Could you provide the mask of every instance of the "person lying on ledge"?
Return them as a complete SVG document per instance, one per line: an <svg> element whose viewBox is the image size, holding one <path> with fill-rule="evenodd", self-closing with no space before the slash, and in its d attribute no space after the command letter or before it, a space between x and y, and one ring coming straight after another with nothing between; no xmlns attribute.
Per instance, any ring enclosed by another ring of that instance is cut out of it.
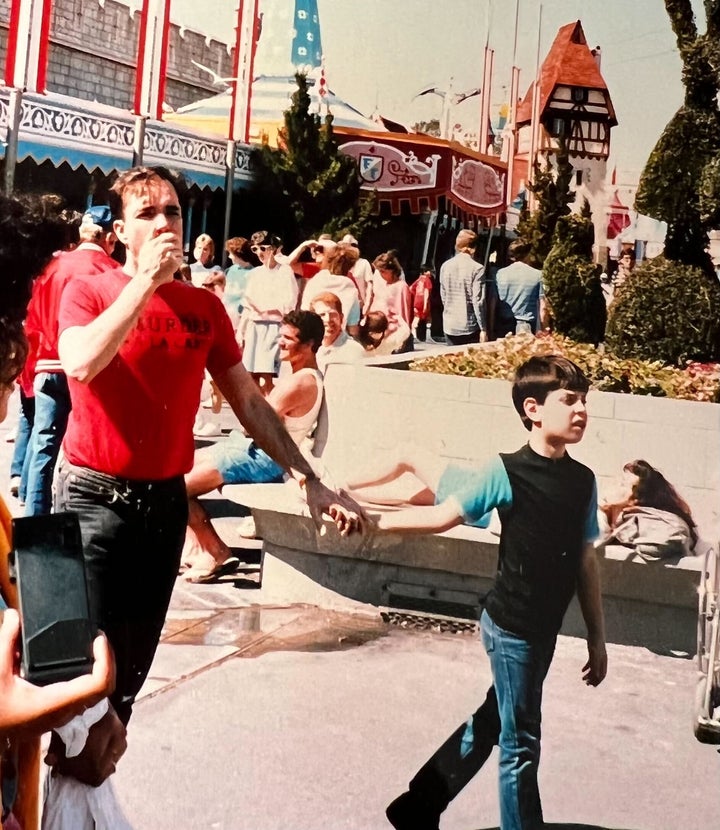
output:
<svg viewBox="0 0 720 830"><path fill-rule="evenodd" d="M606 521L606 543L624 545L633 549L635 553L647 561L672 559L692 555L698 542L698 533L690 508L660 471L643 459L637 459L624 465L621 479L615 488L600 505L600 518Z"/></svg>
<svg viewBox="0 0 720 830"><path fill-rule="evenodd" d="M208 582L236 570L239 562L217 533L197 497L228 484L274 483L283 481L285 470L240 431L234 431L227 440L197 452L192 470L185 477L189 506L188 527L181 562L181 576L188 582ZM324 326L321 318L312 311L292 311L283 318L279 340L280 360L291 368L291 374L281 378L267 397L268 402L281 418L287 431L301 450L314 429L323 399L323 380L316 361L316 355L324 336Z"/></svg>

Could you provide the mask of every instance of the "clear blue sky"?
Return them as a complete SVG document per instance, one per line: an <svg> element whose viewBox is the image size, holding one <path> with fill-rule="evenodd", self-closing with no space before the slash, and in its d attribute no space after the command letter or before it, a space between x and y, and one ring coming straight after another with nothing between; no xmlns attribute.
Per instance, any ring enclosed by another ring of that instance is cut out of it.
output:
<svg viewBox="0 0 720 830"><path fill-rule="evenodd" d="M412 100L419 89L433 82L444 88L452 76L456 91L481 85L483 53L490 7L490 45L496 50L492 98L495 110L507 98L513 47L514 0L318 0L328 84L335 93L369 116L377 106L383 115L408 124L438 116L442 101L433 95ZM559 27L580 18L590 46L602 46L602 71L609 88L619 123L612 133L611 164L617 166L621 179L637 176L663 127L682 102L681 66L663 0L542 0L541 55L545 56ZM255 70L266 73L288 73L294 0L259 0L265 21ZM172 0L172 19L232 43L237 0ZM523 94L534 74L537 48L539 0L520 0L520 26L517 55ZM459 105L453 112L453 121L473 129L479 117L479 97ZM704 14L701 0L693 0L700 31L704 31Z"/></svg>

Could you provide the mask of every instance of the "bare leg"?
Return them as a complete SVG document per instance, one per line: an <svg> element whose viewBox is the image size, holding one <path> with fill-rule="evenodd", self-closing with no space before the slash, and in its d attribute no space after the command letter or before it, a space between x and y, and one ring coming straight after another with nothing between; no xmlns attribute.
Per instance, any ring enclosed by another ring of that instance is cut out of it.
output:
<svg viewBox="0 0 720 830"><path fill-rule="evenodd" d="M406 503L424 505L433 505L440 478L446 466L445 460L413 444L405 443L391 450L385 451L379 459L373 459L372 464L354 471L352 477L347 483L347 489L358 499L372 503L394 505Z"/></svg>
<svg viewBox="0 0 720 830"><path fill-rule="evenodd" d="M215 530L207 513L197 499L191 498L189 502L189 518L183 559L187 553L190 566L183 574L183 578L189 581L202 581L203 577L211 576L214 571L220 566L231 558L231 552L228 546L224 543Z"/></svg>

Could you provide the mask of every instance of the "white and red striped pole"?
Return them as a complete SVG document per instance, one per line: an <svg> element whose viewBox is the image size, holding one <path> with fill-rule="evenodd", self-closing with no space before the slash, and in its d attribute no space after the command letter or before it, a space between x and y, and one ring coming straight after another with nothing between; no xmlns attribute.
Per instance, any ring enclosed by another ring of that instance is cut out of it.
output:
<svg viewBox="0 0 720 830"><path fill-rule="evenodd" d="M28 91L44 93L46 84L49 46L50 19L52 7L52 0L12 0L10 12L4 81L6 86Z"/></svg>
<svg viewBox="0 0 720 830"><path fill-rule="evenodd" d="M238 21L236 29L236 39L233 72L234 81L232 95L229 130L229 140L247 143L249 139L252 89L255 56L260 33L260 19L258 15L258 0L240 0L238 11Z"/></svg>
<svg viewBox="0 0 720 830"><path fill-rule="evenodd" d="M137 115L160 120L162 116L162 106L165 94L167 67L167 58L170 27L170 0L143 0L138 41L136 79L133 112Z"/></svg>

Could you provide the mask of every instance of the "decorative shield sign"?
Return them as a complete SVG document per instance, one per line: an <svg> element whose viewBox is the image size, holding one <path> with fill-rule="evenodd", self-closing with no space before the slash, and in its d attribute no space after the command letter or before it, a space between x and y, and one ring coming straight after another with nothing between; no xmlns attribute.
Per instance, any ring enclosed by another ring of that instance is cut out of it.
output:
<svg viewBox="0 0 720 830"><path fill-rule="evenodd" d="M382 176L384 165L384 160L381 156L366 154L361 154L359 158L359 170L361 178L365 181L371 183L377 182Z"/></svg>
<svg viewBox="0 0 720 830"><path fill-rule="evenodd" d="M465 202L475 207L487 209L501 206L504 202L504 177L500 177L492 167L479 161L471 159L464 159L460 162L453 156L453 171L451 185L451 192Z"/></svg>
<svg viewBox="0 0 720 830"><path fill-rule="evenodd" d="M355 141L342 144L341 150L356 159L362 181L380 191L436 188L437 166L440 155L434 154L422 161L411 151L405 153L393 146L378 142Z"/></svg>

